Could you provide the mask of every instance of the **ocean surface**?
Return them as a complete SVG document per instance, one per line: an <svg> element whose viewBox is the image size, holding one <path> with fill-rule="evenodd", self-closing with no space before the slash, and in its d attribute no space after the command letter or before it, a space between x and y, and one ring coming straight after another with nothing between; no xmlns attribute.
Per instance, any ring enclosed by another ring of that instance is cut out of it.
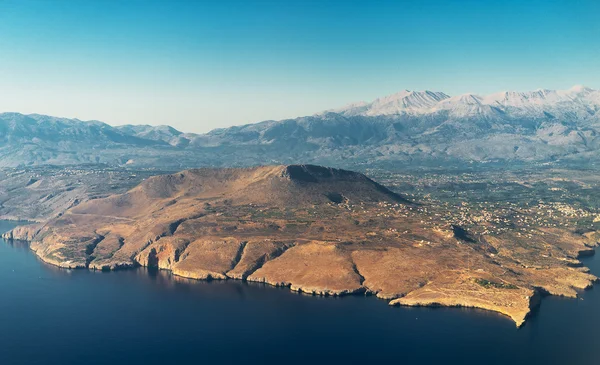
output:
<svg viewBox="0 0 600 365"><path fill-rule="evenodd" d="M521 329L517 329L512 321L501 315L480 310L451 308L409 308L389 307L386 302L373 297L355 296L336 298L316 297L294 293L286 289L237 281L207 282L179 279L166 272L154 272L143 269L113 272L96 272L58 269L43 263L24 244L0 241L0 365L23 364L266 364L372 363L377 361L400 364L600 364L600 287L584 292L579 299L544 298L541 306ZM584 261L596 275L600 274L600 258L596 256ZM0 232L8 231L16 223L0 221Z"/></svg>

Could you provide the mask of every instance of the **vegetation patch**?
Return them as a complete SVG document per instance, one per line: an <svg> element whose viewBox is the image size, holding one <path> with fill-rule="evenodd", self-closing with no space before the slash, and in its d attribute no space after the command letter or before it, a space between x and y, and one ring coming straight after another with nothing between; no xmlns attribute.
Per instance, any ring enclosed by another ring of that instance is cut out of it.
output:
<svg viewBox="0 0 600 365"><path fill-rule="evenodd" d="M506 283L502 283L486 280L487 279L476 278L475 281L477 284L487 289L491 288L502 289L518 289L518 287L512 284Z"/></svg>

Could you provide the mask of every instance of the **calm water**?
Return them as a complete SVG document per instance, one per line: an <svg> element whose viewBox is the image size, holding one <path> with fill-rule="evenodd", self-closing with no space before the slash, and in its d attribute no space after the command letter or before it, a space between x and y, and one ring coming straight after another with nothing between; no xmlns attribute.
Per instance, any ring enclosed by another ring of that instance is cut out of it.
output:
<svg viewBox="0 0 600 365"><path fill-rule="evenodd" d="M478 310L458 309L390 308L385 301L365 297L321 298L292 293L287 290L235 281L209 283L178 280L165 273L152 273L142 269L108 273L58 269L42 263L23 245L0 242L0 364L165 364L181 362L187 364L216 363L371 363L375 361L392 361L399 364L428 363L459 364L600 364L600 340L597 334L600 325L600 287L583 293L581 301L546 297L541 307L522 329L517 330L512 322L502 316ZM600 274L600 258L590 258L586 262L596 274ZM14 224L0 221L0 232L10 229Z"/></svg>

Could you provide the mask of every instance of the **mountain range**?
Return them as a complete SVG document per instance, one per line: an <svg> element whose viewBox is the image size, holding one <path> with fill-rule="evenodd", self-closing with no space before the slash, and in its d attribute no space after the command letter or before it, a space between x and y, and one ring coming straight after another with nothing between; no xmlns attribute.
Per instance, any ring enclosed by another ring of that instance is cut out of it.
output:
<svg viewBox="0 0 600 365"><path fill-rule="evenodd" d="M370 102L360 102L308 116L278 121L268 121L214 130L205 134L184 133L169 126L127 125L114 127L98 121L84 121L33 114L0 113L0 167L50 164L59 165L99 163L145 167L176 168L203 166L243 166L263 164L314 163L341 166L384 164L406 165L522 162L527 163L594 163L600 156L600 91L582 86L576 86L566 90L538 90L527 92L504 92L487 95L464 94L452 97L442 92L405 90Z"/></svg>

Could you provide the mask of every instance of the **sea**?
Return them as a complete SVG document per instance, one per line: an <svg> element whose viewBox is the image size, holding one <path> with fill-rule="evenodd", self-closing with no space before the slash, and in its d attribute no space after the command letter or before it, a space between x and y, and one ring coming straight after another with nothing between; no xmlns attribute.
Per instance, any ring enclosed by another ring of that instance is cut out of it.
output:
<svg viewBox="0 0 600 365"><path fill-rule="evenodd" d="M141 268L111 272L60 269L41 262L25 243L0 241L0 365L33 364L363 364L381 363L396 364L600 364L600 287L583 292L578 299L546 297L521 329L517 329L512 321L503 315L482 310L461 308L419 308L389 307L387 302L371 296L321 297L295 293L283 288L232 280L207 282L179 278L166 271L157 271ZM593 256L583 261L594 273L600 276L600 258ZM0 232L8 231L19 222L0 221Z"/></svg>

